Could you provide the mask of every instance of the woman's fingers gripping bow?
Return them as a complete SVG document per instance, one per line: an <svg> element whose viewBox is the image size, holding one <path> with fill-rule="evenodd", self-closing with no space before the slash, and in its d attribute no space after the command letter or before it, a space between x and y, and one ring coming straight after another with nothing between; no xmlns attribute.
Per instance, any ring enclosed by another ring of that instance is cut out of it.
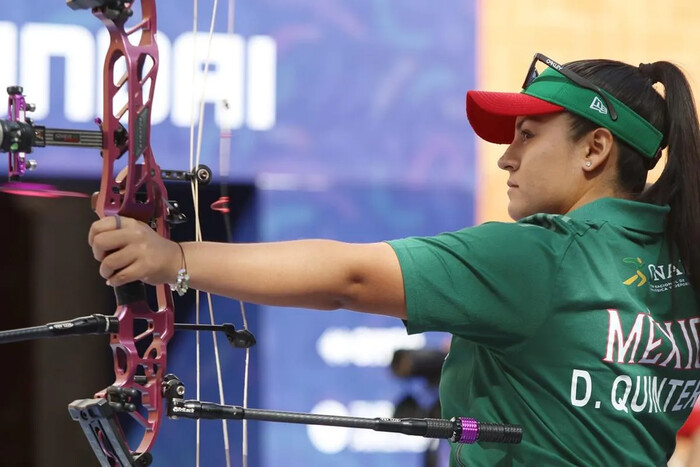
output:
<svg viewBox="0 0 700 467"><path fill-rule="evenodd" d="M101 219L93 223L89 231L88 242L92 248L95 259L101 262L100 269L100 275L107 280L108 285L116 287L134 281L140 281L150 284L171 283L178 273L180 250L176 244L160 236L145 223L129 218L113 216Z"/></svg>

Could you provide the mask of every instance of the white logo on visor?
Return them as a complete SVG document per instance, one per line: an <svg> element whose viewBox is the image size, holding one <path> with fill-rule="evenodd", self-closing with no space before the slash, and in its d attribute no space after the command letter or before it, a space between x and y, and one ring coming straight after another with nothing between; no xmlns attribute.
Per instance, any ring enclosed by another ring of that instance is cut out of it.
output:
<svg viewBox="0 0 700 467"><path fill-rule="evenodd" d="M604 103L596 96L593 100L589 107L592 109L597 111L604 115L608 114L608 110Z"/></svg>

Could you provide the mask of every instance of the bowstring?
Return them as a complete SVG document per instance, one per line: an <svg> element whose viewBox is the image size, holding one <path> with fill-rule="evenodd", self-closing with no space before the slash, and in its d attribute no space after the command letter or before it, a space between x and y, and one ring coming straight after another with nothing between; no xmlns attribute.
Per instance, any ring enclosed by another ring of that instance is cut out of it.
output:
<svg viewBox="0 0 700 467"><path fill-rule="evenodd" d="M198 17L198 0L193 0L193 26L192 30L193 38L193 45L191 85L194 90L196 75L196 53L197 49L196 44ZM189 167L193 168L194 148L195 141L194 136L195 122L194 118L195 114L196 102L195 93L193 92L191 98L190 125L189 146ZM201 372L200 365L200 334L196 331L196 344L195 348L196 356L196 399L201 401L200 392L200 376ZM200 432L201 424L199 418L196 421L196 466L199 467L200 453ZM196 291L195 321L198 326L200 324L199 307L199 291ZM196 177L193 177L192 181L193 201L195 212L198 213L198 199L195 199Z"/></svg>
<svg viewBox="0 0 700 467"><path fill-rule="evenodd" d="M222 148L220 154L221 158L220 163L221 168L226 168L226 176L228 176L228 168L231 157L231 128L227 126L226 128L222 128L222 137L221 142ZM250 347L245 347L245 353L244 374L243 397L242 405L244 410L248 408L249 378L250 352ZM248 467L248 427L247 418L242 419L242 467ZM227 23L227 35L233 38L235 30L234 28L235 20L236 0L228 0ZM242 321L244 330L248 330L248 324L244 302L240 299L239 303ZM229 222L227 235L230 241L234 241ZM228 180L222 180L222 187Z"/></svg>
<svg viewBox="0 0 700 467"><path fill-rule="evenodd" d="M195 158L194 119L196 100L193 92L190 132L190 166L195 170L200 165L204 116L206 83L210 67L210 58L218 7L218 0L214 0L208 36L206 58L204 62L204 73L199 104L199 117L196 142L196 161ZM195 215L195 242L203 242L201 226L199 203L199 184L197 178L193 176L191 186ZM221 366L216 332L212 331L220 403L225 405ZM193 50L192 85L195 90L195 85L197 61L197 49L196 45L198 16L198 0L194 0L193 29ZM201 358L199 333L197 333L196 342L196 384L197 400L201 400ZM225 419L222 419L222 426L226 463L227 467L230 467L230 448L227 423ZM196 425L196 467L200 466L201 436L201 421L197 418ZM207 293L207 299L210 323L215 324L211 293ZM200 292L196 290L196 323L200 324Z"/></svg>
<svg viewBox="0 0 700 467"><path fill-rule="evenodd" d="M193 52L192 59L193 63L192 70L191 83L192 89L195 89L197 53L196 43L198 22L198 0L193 0L193 27L192 31L193 37ZM189 167L194 167L193 162L195 152L194 148L195 142L195 125L196 93L193 91L191 101L190 124L190 149L189 153L190 157ZM200 381L201 369L200 346L200 333L196 331L196 394L195 398L201 401L201 392ZM198 213L198 187L196 177L193 177L191 187L195 212L195 222L196 224ZM196 421L196 466L199 467L200 463L200 446L201 424L199 418ZM199 291L196 291L195 319L198 326L200 323L200 298Z"/></svg>

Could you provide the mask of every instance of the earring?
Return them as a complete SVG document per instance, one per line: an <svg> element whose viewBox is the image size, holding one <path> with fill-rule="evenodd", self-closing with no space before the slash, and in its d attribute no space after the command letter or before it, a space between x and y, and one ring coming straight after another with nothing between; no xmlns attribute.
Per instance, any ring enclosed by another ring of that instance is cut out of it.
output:
<svg viewBox="0 0 700 467"><path fill-rule="evenodd" d="M585 166L587 167L591 167L592 163L591 161L586 161Z"/></svg>

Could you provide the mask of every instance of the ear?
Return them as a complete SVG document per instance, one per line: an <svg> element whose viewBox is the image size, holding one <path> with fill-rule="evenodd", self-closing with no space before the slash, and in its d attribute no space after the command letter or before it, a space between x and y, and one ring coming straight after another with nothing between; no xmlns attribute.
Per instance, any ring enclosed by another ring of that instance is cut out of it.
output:
<svg viewBox="0 0 700 467"><path fill-rule="evenodd" d="M586 135L580 142L582 145L582 156L581 161L583 170L588 173L594 172L600 168L604 167L611 158L615 147L613 134L608 129L599 127Z"/></svg>

